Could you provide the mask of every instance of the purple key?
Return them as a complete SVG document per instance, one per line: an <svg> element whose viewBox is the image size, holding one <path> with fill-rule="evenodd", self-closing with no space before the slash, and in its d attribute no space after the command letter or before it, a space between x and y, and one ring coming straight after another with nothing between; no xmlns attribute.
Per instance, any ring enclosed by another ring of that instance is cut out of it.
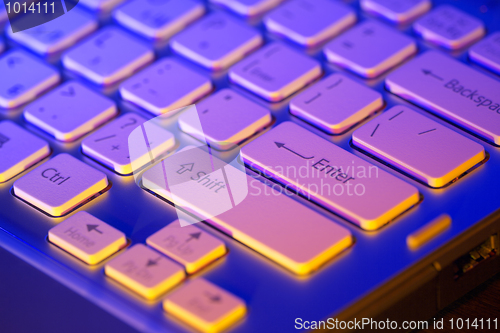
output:
<svg viewBox="0 0 500 333"><path fill-rule="evenodd" d="M289 189L294 189L302 195L324 207L342 216L366 230L374 230L379 228L414 205L419 201L419 193L417 189L394 176L310 132L291 122L284 122L243 147L241 151L242 157L247 165L262 172L267 176L271 176Z"/></svg>
<svg viewBox="0 0 500 333"><path fill-rule="evenodd" d="M433 187L441 187L449 183L485 159L485 152L483 146L428 118L404 106L395 106L390 109L357 130L353 134L353 144L380 158Z"/></svg>
<svg viewBox="0 0 500 333"><path fill-rule="evenodd" d="M204 6L199 2L191 0L176 0L162 1L140 0L133 0L122 5L113 12L113 16L117 22L129 29L150 39L167 39L184 28L204 14L205 10Z"/></svg>
<svg viewBox="0 0 500 333"><path fill-rule="evenodd" d="M499 74L500 74L500 30L491 34L486 38L480 41L474 45L469 49L469 58L473 61Z"/></svg>
<svg viewBox="0 0 500 333"><path fill-rule="evenodd" d="M124 0L79 0L79 2L83 4L85 6L94 11L107 13L111 11L114 7L121 3Z"/></svg>
<svg viewBox="0 0 500 333"><path fill-rule="evenodd" d="M482 21L450 5L441 5L416 21L413 26L414 30L426 40L433 43L448 49L460 49L480 39L485 33L485 29Z"/></svg>
<svg viewBox="0 0 500 333"><path fill-rule="evenodd" d="M476 71L466 65L436 51L428 51L390 74L385 81L386 86L391 92L417 104L449 120L454 123L467 129L488 140L500 146L500 82Z"/></svg>
<svg viewBox="0 0 500 333"><path fill-rule="evenodd" d="M229 89L223 89L199 103L196 107L183 113L179 118L179 127L185 132L193 136L199 140L221 150L229 150L270 124L272 120L269 110L255 103L248 100Z"/></svg>
<svg viewBox="0 0 500 333"><path fill-rule="evenodd" d="M77 73L99 85L110 85L123 79L147 64L153 61L154 55L153 50L134 37L115 27L109 27L100 30L88 39L74 47L65 53L62 58L63 65L68 69Z"/></svg>
<svg viewBox="0 0 500 333"><path fill-rule="evenodd" d="M302 92L292 99L290 103L290 111L293 115L297 116L331 134L339 134L344 132L372 114L383 106L384 103L381 94L361 84L356 82L341 74L333 74Z"/></svg>
<svg viewBox="0 0 500 333"><path fill-rule="evenodd" d="M60 80L60 75L55 69L37 59L33 56L23 51L17 50L12 50L0 57L0 107L9 109L17 107L35 98L43 92L56 85Z"/></svg>
<svg viewBox="0 0 500 333"><path fill-rule="evenodd" d="M79 83L75 81L68 81L29 105L24 112L24 116L28 122L44 130L54 136L58 140L67 142L75 140L93 130L111 118L118 112L115 103L106 97L99 94Z"/></svg>
<svg viewBox="0 0 500 333"><path fill-rule="evenodd" d="M41 55L51 55L63 51L91 33L98 27L97 21L84 11L77 8L74 9L55 19L33 28L13 33L11 28L6 29L9 38ZM31 20L32 16L26 15L18 19L20 20Z"/></svg>
<svg viewBox="0 0 500 333"><path fill-rule="evenodd" d="M362 9L370 13L384 18L396 24L404 24L415 19L428 11L431 7L431 0L360 0L360 5Z"/></svg>
<svg viewBox="0 0 500 333"><path fill-rule="evenodd" d="M267 11L271 9L283 1L284 0L211 0L212 3L218 4L230 9L234 12L240 15L249 17L256 16L260 15Z"/></svg>
<svg viewBox="0 0 500 333"><path fill-rule="evenodd" d="M361 23L327 44L324 49L325 55L329 61L350 70L363 77L369 78L373 78L378 76L384 72L397 65L407 58L416 53L417 49L415 41L411 38L395 30L375 21L369 20Z"/></svg>
<svg viewBox="0 0 500 333"><path fill-rule="evenodd" d="M171 39L170 45L173 50L196 63L211 70L221 70L227 68L244 57L246 55L259 47L264 42L259 32L221 12L213 12L188 28Z"/></svg>
<svg viewBox="0 0 500 333"><path fill-rule="evenodd" d="M322 73L321 65L315 60L292 49L280 43L272 43L259 50L236 65L229 71L229 79L238 84L269 101L275 102L283 100L320 76Z"/></svg>
<svg viewBox="0 0 500 333"><path fill-rule="evenodd" d="M275 9L264 18L264 22L268 30L277 34L285 37L303 46L312 47L317 45L335 36L355 23L356 16L353 10L349 7L339 2L335 2L328 0L292 0Z"/></svg>
<svg viewBox="0 0 500 333"><path fill-rule="evenodd" d="M120 87L120 93L123 98L135 104L156 115L158 115L172 111L193 103L210 92L212 88L211 80L186 67L173 58L165 58L158 61L152 65L123 82Z"/></svg>

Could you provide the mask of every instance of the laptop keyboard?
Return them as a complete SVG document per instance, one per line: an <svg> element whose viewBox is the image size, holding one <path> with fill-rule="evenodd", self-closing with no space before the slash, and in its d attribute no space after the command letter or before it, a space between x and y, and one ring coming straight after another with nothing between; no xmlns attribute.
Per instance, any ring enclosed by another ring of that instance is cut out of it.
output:
<svg viewBox="0 0 500 333"><path fill-rule="evenodd" d="M292 325L297 314L319 320L337 312L500 207L500 203L486 196L500 186L495 170L500 166L500 35L498 21L491 24L455 6L422 0L366 0L344 2L329 0L213 0L206 3L192 0L81 0L77 7L59 18L29 30L13 33L7 22L0 40L0 196L0 227L58 262L60 266L83 278L78 286L91 298L137 329L151 331L183 331L189 327L215 333L230 327L242 332L269 331L268 322ZM249 185L247 198L227 197L229 210L212 217L208 212L211 200L226 189L222 180L204 171L235 157L240 149L248 174L240 181ZM405 237L444 212L451 216L451 231L441 228L429 245L408 249ZM167 158L144 172L140 188L130 173L153 159L186 146L199 146L206 139L213 156L200 149L172 160ZM196 195L172 193L165 183L165 170L179 168L176 181L197 183ZM162 120L162 128L147 124L148 119L196 103L203 130L201 134L192 113L182 111ZM172 202L176 201L206 223L180 227ZM476 205L476 211L465 213L452 204L461 201ZM7 20L3 1L0 5L0 25ZM322 296L336 299L328 304Z"/></svg>

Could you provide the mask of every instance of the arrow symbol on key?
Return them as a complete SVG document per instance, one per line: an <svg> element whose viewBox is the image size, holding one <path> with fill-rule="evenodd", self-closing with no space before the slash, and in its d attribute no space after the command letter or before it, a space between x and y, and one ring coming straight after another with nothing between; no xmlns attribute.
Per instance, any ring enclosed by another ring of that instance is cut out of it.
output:
<svg viewBox="0 0 500 333"><path fill-rule="evenodd" d="M160 257L156 258L155 260L149 259L148 260L146 264L146 267L155 266L159 263L157 262L162 258Z"/></svg>
<svg viewBox="0 0 500 333"><path fill-rule="evenodd" d="M68 89L68 91L61 91L61 95L65 96L69 96L70 97L75 95L75 92L73 87L69 86Z"/></svg>
<svg viewBox="0 0 500 333"><path fill-rule="evenodd" d="M189 163L180 165L181 167L182 168L177 171L178 174L181 174L187 171L192 171L194 166L194 163Z"/></svg>
<svg viewBox="0 0 500 333"><path fill-rule="evenodd" d="M217 303L221 301L223 299L218 295L213 295L207 292L205 292L206 297L212 302L213 302Z"/></svg>
<svg viewBox="0 0 500 333"><path fill-rule="evenodd" d="M310 157L305 157L302 155L292 150L287 147L286 147L284 143L276 142L274 142L278 148L283 148L302 158L305 159L310 159L314 158L314 156Z"/></svg>
<svg viewBox="0 0 500 333"><path fill-rule="evenodd" d="M189 238L185 241L186 243L192 240L192 239L196 239L198 240L200 238L201 234L201 232L197 232L195 233L191 233Z"/></svg>
<svg viewBox="0 0 500 333"><path fill-rule="evenodd" d="M87 225L88 232L91 232L93 230L98 233L101 234L102 234L102 231L101 231L96 228L100 225L88 224Z"/></svg>
<svg viewBox="0 0 500 333"><path fill-rule="evenodd" d="M432 72L432 71L424 69L422 69L422 72L427 76L431 76L441 81L443 81L443 78L440 77L433 73Z"/></svg>

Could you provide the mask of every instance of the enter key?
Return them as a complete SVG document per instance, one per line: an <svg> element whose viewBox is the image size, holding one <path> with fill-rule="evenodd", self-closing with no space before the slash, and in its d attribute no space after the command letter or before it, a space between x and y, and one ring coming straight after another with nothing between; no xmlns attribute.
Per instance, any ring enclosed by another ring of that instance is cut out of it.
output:
<svg viewBox="0 0 500 333"><path fill-rule="evenodd" d="M252 168L261 172L264 176L273 178L283 184L286 190L292 190L328 209L367 230L376 230L389 222L419 202L419 193L416 188L394 176L291 122L284 122L242 148L241 153L246 164Z"/></svg>

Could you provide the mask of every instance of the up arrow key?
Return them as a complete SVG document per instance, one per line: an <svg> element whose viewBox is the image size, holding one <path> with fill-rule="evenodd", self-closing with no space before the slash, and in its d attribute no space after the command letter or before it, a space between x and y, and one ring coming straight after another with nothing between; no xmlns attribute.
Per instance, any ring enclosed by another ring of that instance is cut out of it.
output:
<svg viewBox="0 0 500 333"><path fill-rule="evenodd" d="M91 232L93 230L100 234L102 234L102 231L101 231L96 228L100 225L94 224L87 224L87 228L88 232Z"/></svg>

